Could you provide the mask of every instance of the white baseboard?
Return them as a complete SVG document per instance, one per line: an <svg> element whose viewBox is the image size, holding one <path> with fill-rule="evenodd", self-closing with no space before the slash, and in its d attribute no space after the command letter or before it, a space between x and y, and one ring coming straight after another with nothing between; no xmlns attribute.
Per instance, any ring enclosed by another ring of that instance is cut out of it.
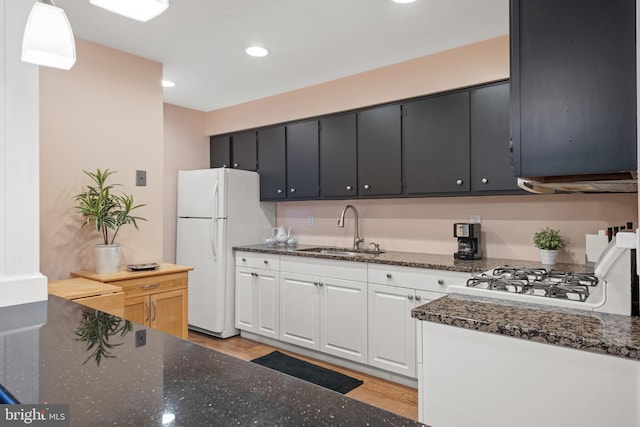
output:
<svg viewBox="0 0 640 427"><path fill-rule="evenodd" d="M48 299L47 284L47 278L38 273L31 275L9 276L0 279L0 307L3 307L28 303L47 300Z"/></svg>

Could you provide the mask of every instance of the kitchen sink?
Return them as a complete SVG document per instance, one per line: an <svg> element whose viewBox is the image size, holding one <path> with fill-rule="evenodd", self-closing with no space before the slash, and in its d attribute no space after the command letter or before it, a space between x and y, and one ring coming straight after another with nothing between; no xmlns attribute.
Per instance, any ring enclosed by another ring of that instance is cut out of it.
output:
<svg viewBox="0 0 640 427"><path fill-rule="evenodd" d="M377 252L373 250L362 249L354 250L351 248L329 247L316 247L312 248L297 249L300 252L316 253L319 254L340 256L351 257L373 257L385 251Z"/></svg>

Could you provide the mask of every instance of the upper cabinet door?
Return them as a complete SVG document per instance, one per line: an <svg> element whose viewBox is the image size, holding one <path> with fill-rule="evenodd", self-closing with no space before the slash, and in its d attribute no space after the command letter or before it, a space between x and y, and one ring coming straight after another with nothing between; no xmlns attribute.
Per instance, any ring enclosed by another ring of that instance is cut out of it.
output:
<svg viewBox="0 0 640 427"><path fill-rule="evenodd" d="M255 130L234 134L232 140L232 159L233 157L232 167L239 169L253 171L257 170L257 135Z"/></svg>
<svg viewBox="0 0 640 427"><path fill-rule="evenodd" d="M634 0L511 0L511 126L515 172L517 176L536 177L608 173L636 170L636 13Z"/></svg>
<svg viewBox="0 0 640 427"><path fill-rule="evenodd" d="M227 134L223 136L210 136L210 167L215 168L230 167L231 155L231 151L230 138Z"/></svg>
<svg viewBox="0 0 640 427"><path fill-rule="evenodd" d="M405 104L404 130L405 134L405 173L407 194L444 193L466 191L470 190L470 180L469 91L465 91L445 95L435 96Z"/></svg>
<svg viewBox="0 0 640 427"><path fill-rule="evenodd" d="M396 104L373 108L359 112L357 121L358 137L358 195L365 196L398 195L402 194L402 176L401 119L401 108L400 104Z"/></svg>
<svg viewBox="0 0 640 427"><path fill-rule="evenodd" d="M299 122L287 126L286 144L287 158L287 167L288 198L310 198L319 196L319 159L318 120Z"/></svg>
<svg viewBox="0 0 640 427"><path fill-rule="evenodd" d="M323 197L353 197L357 195L357 140L356 113L342 115L324 118L320 119L320 168L321 190Z"/></svg>
<svg viewBox="0 0 640 427"><path fill-rule="evenodd" d="M471 129L472 191L488 191L518 190L517 180L514 176L509 145L509 82L477 88L471 91Z"/></svg>
<svg viewBox="0 0 640 427"><path fill-rule="evenodd" d="M271 127L273 128L262 129L258 131L258 150L259 160L258 171L260 175L260 196L261 200L274 200L286 198L286 153L285 130L284 126Z"/></svg>

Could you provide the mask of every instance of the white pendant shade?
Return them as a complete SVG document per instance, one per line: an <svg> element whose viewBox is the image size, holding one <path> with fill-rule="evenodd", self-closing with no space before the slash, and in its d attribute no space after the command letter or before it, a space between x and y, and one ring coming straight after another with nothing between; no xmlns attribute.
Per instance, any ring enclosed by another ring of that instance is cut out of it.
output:
<svg viewBox="0 0 640 427"><path fill-rule="evenodd" d="M156 17L166 10L169 6L169 0L90 0L90 3L94 5L114 13L142 22L146 22Z"/></svg>
<svg viewBox="0 0 640 427"><path fill-rule="evenodd" d="M75 44L72 30L66 15L62 9L51 4L38 1L34 5L29 16L24 32L22 48L22 61L39 65L67 70L73 66L76 60Z"/></svg>

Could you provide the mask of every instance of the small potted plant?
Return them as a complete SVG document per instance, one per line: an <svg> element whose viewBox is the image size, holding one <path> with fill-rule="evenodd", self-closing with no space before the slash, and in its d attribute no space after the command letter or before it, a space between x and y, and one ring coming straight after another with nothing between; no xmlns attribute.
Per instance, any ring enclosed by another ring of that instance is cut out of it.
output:
<svg viewBox="0 0 640 427"><path fill-rule="evenodd" d="M546 227L535 233L533 238L533 242L536 247L540 249L541 259L542 264L547 265L556 265L558 250L565 245L564 239L563 239L558 230L553 229Z"/></svg>
<svg viewBox="0 0 640 427"><path fill-rule="evenodd" d="M93 225L101 237L101 243L96 244L94 255L95 271L100 274L113 273L119 271L121 254L120 245L114 242L121 226L131 224L138 230L138 222L147 220L131 213L135 210L145 205L134 205L133 196L124 193L120 194L114 194L113 189L120 184L107 184L107 178L116 171L98 169L94 172L82 171L92 180L91 184L87 185L86 190L75 197L76 204L75 209L85 218L82 227Z"/></svg>

